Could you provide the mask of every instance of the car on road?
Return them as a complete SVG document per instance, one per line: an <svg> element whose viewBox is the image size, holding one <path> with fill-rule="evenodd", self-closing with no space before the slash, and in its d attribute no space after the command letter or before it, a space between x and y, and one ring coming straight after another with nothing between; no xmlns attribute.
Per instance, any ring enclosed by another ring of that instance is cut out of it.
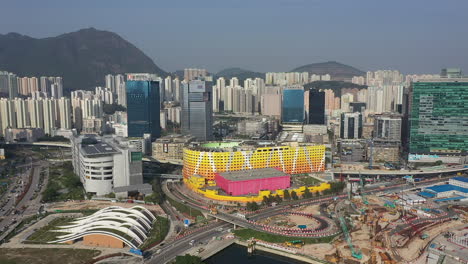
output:
<svg viewBox="0 0 468 264"><path fill-rule="evenodd" d="M195 240L191 240L189 243L190 246L194 246L195 242Z"/></svg>

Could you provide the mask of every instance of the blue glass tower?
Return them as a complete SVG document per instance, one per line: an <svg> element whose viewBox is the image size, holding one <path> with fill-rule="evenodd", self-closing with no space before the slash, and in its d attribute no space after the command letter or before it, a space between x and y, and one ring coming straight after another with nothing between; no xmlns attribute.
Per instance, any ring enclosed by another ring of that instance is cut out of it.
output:
<svg viewBox="0 0 468 264"><path fill-rule="evenodd" d="M160 136L160 81L132 80L126 81L127 109L128 137L143 137L143 134L147 133L151 134L151 139L154 140Z"/></svg>
<svg viewBox="0 0 468 264"><path fill-rule="evenodd" d="M283 92L282 118L282 123L298 123L302 124L304 120L304 90L300 89L284 89Z"/></svg>

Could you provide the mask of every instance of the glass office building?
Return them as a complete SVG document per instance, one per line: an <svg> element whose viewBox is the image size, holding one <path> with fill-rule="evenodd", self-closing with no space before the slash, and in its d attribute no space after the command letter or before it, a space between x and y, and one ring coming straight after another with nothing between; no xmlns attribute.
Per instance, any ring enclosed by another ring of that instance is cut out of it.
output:
<svg viewBox="0 0 468 264"><path fill-rule="evenodd" d="M283 91L282 114L282 123L302 124L304 120L304 89L285 89Z"/></svg>
<svg viewBox="0 0 468 264"><path fill-rule="evenodd" d="M410 96L410 138L409 147L410 153L417 154L465 154L468 150L468 78L454 78L450 79L440 78L441 79L421 80L412 84Z"/></svg>
<svg viewBox="0 0 468 264"><path fill-rule="evenodd" d="M316 125L325 125L325 92L312 89L305 92L305 101L306 123Z"/></svg>
<svg viewBox="0 0 468 264"><path fill-rule="evenodd" d="M192 80L187 83L183 83L182 92L182 113L181 128L183 134L189 134L200 140L205 141L213 139L213 133L212 90L212 86L211 82L202 80Z"/></svg>
<svg viewBox="0 0 468 264"><path fill-rule="evenodd" d="M160 82L151 80L130 80L126 82L127 108L127 115L128 137L143 137L143 134L151 134L151 139L154 140L160 136Z"/></svg>

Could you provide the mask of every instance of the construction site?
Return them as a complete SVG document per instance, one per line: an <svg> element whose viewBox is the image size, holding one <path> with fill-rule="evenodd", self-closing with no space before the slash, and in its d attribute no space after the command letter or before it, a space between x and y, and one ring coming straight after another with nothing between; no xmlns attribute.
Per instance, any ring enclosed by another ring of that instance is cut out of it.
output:
<svg viewBox="0 0 468 264"><path fill-rule="evenodd" d="M338 201L327 206L328 215L341 227L343 234L332 242L334 250L328 250L331 254L320 256L331 262L338 263L426 263L427 251L431 241L440 234L445 233L465 225L468 219L466 202L459 205L441 204L435 203L429 199L424 199L410 192L390 193L382 193L378 195L366 195L364 191L362 178L360 184L348 185L348 199ZM307 252L307 245L304 249L305 254L318 252ZM319 246L315 244L312 249Z"/></svg>
<svg viewBox="0 0 468 264"><path fill-rule="evenodd" d="M441 234L449 234L453 230L459 229L466 225L468 217L468 207L465 201L455 205L451 203L438 203L433 200L420 197L411 191L391 192L383 192L371 195L366 195L362 178L359 183L348 184L348 199L335 199L330 203L315 205L299 206L282 214L263 219L259 222L274 229L286 231L302 229L306 233L308 229L325 234L325 229L332 233L337 231L342 234L337 236L330 243L306 244L299 239L285 242L281 245L297 249L298 253L326 260L333 263L427 263L431 241ZM451 262L437 262L433 263L451 263Z"/></svg>

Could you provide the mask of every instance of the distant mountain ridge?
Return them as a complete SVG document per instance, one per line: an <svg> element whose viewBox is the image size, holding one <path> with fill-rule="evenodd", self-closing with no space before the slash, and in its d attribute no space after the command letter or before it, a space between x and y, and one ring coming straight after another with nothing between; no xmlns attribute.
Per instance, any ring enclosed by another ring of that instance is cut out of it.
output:
<svg viewBox="0 0 468 264"><path fill-rule="evenodd" d="M350 80L354 76L363 76L367 73L348 65L333 61L329 61L327 62L315 63L302 66L296 68L290 71L293 72L309 72L309 74L317 74L321 75L330 74L333 81L334 80Z"/></svg>
<svg viewBox="0 0 468 264"><path fill-rule="evenodd" d="M113 32L98 30L94 28L87 28L53 37L43 38L35 38L16 33L0 34L0 70L13 72L21 76L62 76L66 92L81 89L92 89L96 86L103 86L105 74L122 74L132 72L140 72L155 73L163 77L169 75L154 63L153 60L132 44ZM349 80L354 76L362 76L366 73L351 66L332 61L327 62L315 63L297 67L291 71L308 72L312 74L330 74L333 80ZM215 78L222 77L229 79L236 76L242 82L248 78L265 78L265 73L252 71L236 67L232 67L220 71L214 75ZM176 72L177 75L183 79L183 72Z"/></svg>
<svg viewBox="0 0 468 264"><path fill-rule="evenodd" d="M253 79L258 78L265 78L265 73L256 72L248 70L243 69L238 67L233 67L231 68L227 68L216 73L215 76L216 78L223 77L226 79L229 79L233 77L237 77L240 81L242 81L249 78Z"/></svg>
<svg viewBox="0 0 468 264"><path fill-rule="evenodd" d="M154 61L136 47L115 33L91 28L87 28L74 32L63 34L58 36L38 39L16 33L0 34L0 69L16 73L20 76L59 76L63 77L65 90L92 89L96 86L104 85L105 74L121 74L131 72L142 72L155 73L163 77L168 75L153 62Z"/></svg>

